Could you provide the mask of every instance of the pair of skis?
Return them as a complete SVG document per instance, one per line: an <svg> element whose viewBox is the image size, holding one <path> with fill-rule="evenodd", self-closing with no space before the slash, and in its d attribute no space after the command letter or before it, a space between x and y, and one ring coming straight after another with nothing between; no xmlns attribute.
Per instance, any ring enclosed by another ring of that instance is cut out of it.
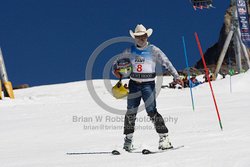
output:
<svg viewBox="0 0 250 167"><path fill-rule="evenodd" d="M174 147L169 149L163 150L157 150L143 149L140 151L137 150L139 149L135 149L127 153L140 153L144 155L153 154L166 152L172 150L176 150L184 147L184 145L182 145L180 146ZM114 151L103 151L87 152L68 152L67 155L84 155L99 154L103 154L116 155L120 155L123 153L117 150L112 150Z"/></svg>

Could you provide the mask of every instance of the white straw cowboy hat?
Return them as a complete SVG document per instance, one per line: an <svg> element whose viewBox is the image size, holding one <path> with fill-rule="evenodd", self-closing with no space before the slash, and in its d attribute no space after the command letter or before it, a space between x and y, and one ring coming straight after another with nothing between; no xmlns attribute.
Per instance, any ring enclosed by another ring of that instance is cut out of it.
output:
<svg viewBox="0 0 250 167"><path fill-rule="evenodd" d="M132 37L135 38L135 36L140 36L146 34L147 34L148 37L152 35L153 30L151 28L147 29L141 24L138 24L135 29L135 31L134 33L131 29L129 32Z"/></svg>

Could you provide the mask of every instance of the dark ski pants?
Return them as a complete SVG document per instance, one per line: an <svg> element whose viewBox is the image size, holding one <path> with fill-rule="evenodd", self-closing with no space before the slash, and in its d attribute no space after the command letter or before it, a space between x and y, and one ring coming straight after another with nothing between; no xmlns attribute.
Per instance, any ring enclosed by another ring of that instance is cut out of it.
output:
<svg viewBox="0 0 250 167"><path fill-rule="evenodd" d="M135 126L136 116L141 99L143 99L147 113L154 125L157 133L168 133L168 129L165 125L164 120L161 115L157 112L156 105L155 81L145 82L139 83L135 81L131 80L129 82L129 93L127 99L127 112L125 116L124 129L124 134L129 134L134 132Z"/></svg>

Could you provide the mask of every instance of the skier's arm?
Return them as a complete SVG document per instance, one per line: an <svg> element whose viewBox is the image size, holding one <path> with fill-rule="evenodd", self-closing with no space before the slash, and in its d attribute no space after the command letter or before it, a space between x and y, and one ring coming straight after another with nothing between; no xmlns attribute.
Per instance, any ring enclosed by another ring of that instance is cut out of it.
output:
<svg viewBox="0 0 250 167"><path fill-rule="evenodd" d="M153 46L153 51L155 56L156 54L156 58L157 62L158 62L164 66L166 70L168 70L174 78L174 81L178 84L182 85L183 88L184 84L182 80L181 80L179 75L177 71L172 64L165 54L157 47L155 46Z"/></svg>
<svg viewBox="0 0 250 167"><path fill-rule="evenodd" d="M179 75L177 71L172 64L165 54L157 47L155 46L153 46L153 50L154 54L156 57L157 62L160 63L164 68L165 66L165 69L169 71L174 78L176 81L176 79L180 79Z"/></svg>

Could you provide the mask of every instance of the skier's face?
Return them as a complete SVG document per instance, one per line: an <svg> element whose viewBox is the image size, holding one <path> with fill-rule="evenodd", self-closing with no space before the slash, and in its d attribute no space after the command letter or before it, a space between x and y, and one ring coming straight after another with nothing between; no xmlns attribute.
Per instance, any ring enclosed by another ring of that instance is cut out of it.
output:
<svg viewBox="0 0 250 167"><path fill-rule="evenodd" d="M137 46L138 45L139 47L143 47L147 45L147 41L148 37L147 34L146 34L139 36L135 36L135 41Z"/></svg>

